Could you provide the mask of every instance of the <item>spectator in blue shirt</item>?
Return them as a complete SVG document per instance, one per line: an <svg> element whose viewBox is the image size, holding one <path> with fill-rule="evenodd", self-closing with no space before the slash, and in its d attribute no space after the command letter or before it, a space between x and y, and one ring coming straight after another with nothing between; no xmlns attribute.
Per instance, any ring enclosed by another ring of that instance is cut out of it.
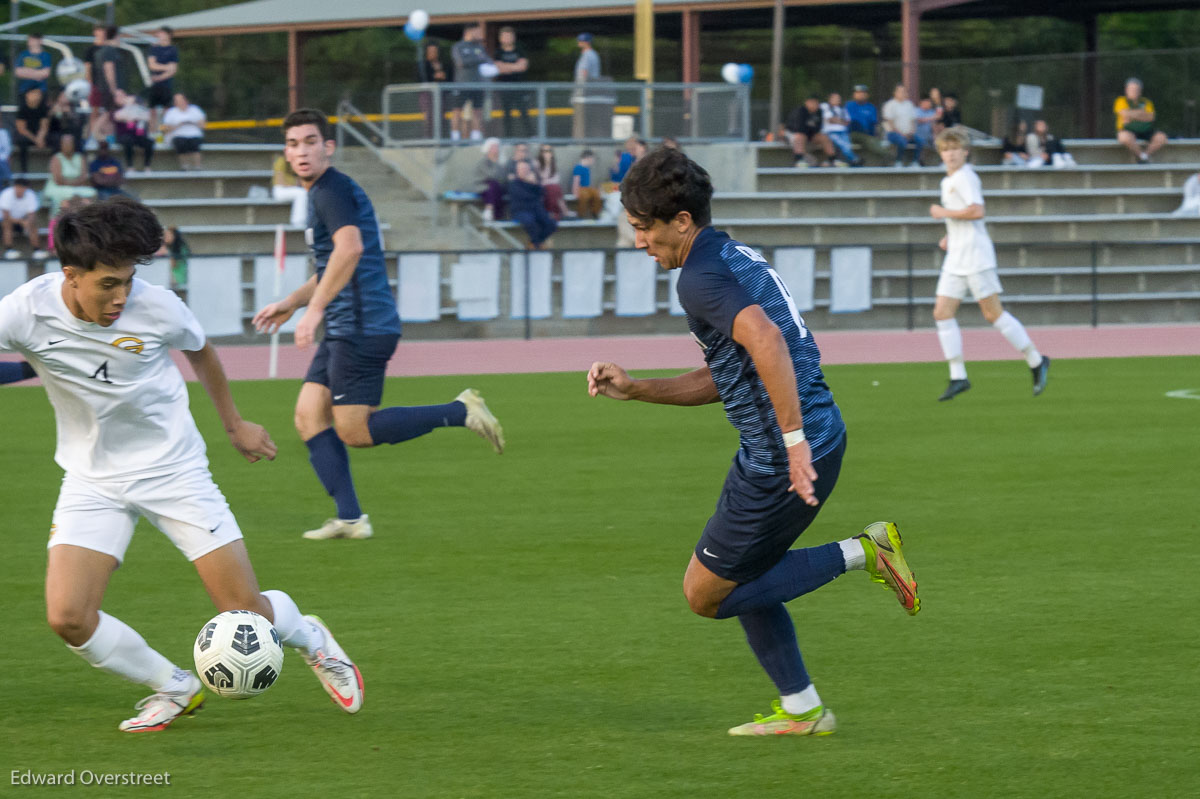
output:
<svg viewBox="0 0 1200 799"><path fill-rule="evenodd" d="M20 97L31 88L40 88L44 97L48 92L48 80L51 69L51 56L42 49L42 33L30 33L27 38L27 48L18 55L16 61L15 74L18 79L17 95Z"/></svg>
<svg viewBox="0 0 1200 799"><path fill-rule="evenodd" d="M575 197L578 214L581 219L594 219L599 217L603 207L603 202L598 187L593 185L592 177L595 158L593 151L585 148L580 155L579 161L574 168L572 174L572 193Z"/></svg>
<svg viewBox="0 0 1200 799"><path fill-rule="evenodd" d="M884 162L890 160L891 154L887 144L879 138L878 111L876 107L869 99L869 87L865 84L858 84L854 86L853 99L845 105L845 110L850 119L850 138L852 143Z"/></svg>

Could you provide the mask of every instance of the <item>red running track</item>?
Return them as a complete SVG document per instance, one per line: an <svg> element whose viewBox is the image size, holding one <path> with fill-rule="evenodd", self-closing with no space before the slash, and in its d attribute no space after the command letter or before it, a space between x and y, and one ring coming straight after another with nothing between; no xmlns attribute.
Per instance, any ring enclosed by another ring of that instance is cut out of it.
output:
<svg viewBox="0 0 1200 799"><path fill-rule="evenodd" d="M669 336L571 337L566 338L429 341L401 341L388 369L389 376L404 376L585 371L594 360L611 360L629 369L685 369L702 365L701 351L689 335ZM1200 326L1039 327L1029 331L1039 350L1056 358L1132 357L1178 355L1200 355ZM934 329L915 331L833 331L815 334L825 364L933 362L944 360ZM231 379L259 379L267 377L270 348L263 346L220 347L221 356ZM964 328L964 346L968 361L1001 360L1019 357L1002 336L990 328ZM300 351L293 344L280 345L278 376L294 379L303 377L314 350Z"/></svg>
<svg viewBox="0 0 1200 799"><path fill-rule="evenodd" d="M389 376L404 376L585 371L594 360L611 360L631 370L692 368L703 364L699 349L688 335L668 336L636 336L430 341L402 341L388 368ZM1164 326L1048 327L1030 328L1030 333L1039 350L1055 358L1077 358L1200 355L1200 325ZM825 364L939 362L943 357L933 328L914 331L832 331L815 333ZM269 347L243 345L218 348L230 379L264 379L268 377ZM1002 336L991 328L965 328L963 332L967 361L1002 360L1018 357ZM303 378L314 350L302 351L291 344L280 344L278 377L288 379ZM174 353L186 376L192 375L182 356Z"/></svg>

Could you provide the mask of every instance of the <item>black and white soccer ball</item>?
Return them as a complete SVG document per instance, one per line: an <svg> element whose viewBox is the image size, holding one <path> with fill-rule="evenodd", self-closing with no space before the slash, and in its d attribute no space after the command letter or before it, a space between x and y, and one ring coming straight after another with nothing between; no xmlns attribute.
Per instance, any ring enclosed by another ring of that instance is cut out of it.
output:
<svg viewBox="0 0 1200 799"><path fill-rule="evenodd" d="M82 79L86 76L85 63L78 59L73 57L60 59L55 69L57 79L60 85L66 86L76 79Z"/></svg>
<svg viewBox="0 0 1200 799"><path fill-rule="evenodd" d="M284 651L277 632L270 622L259 614L246 610L234 610L221 613L205 624L197 636L194 647L194 659L198 675L208 689L221 696L232 699L246 699L259 695L275 683L282 669Z"/></svg>

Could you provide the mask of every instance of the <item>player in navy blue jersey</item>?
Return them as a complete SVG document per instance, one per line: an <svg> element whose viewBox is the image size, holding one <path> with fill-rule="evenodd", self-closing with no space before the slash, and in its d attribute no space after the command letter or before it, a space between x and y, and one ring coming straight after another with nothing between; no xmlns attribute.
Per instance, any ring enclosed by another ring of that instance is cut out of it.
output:
<svg viewBox="0 0 1200 799"><path fill-rule="evenodd" d="M322 322L326 331L305 378L295 409L295 426L308 447L313 470L336 503L337 515L303 536L310 539L371 537L371 520L362 512L353 484L346 445L363 448L409 440L443 426L464 426L491 442L496 452L503 452L503 430L476 390L466 389L450 404L379 409L387 365L401 336L401 324L387 276L377 218L369 197L353 179L330 166L335 148L324 113L313 109L293 111L284 121L285 157L309 194L309 238L317 273L291 295L260 310L252 321L260 332L275 332L301 307L307 308L295 327L295 342L301 349L312 345Z"/></svg>
<svg viewBox="0 0 1200 799"><path fill-rule="evenodd" d="M711 181L704 170L677 150L661 149L637 161L621 184L622 200L637 241L666 270L682 268L677 288L690 330L703 351L705 366L671 379L633 379L616 363L594 362L587 375L590 395L681 406L723 402L727 417L740 434L740 443L713 514L697 543L684 576L684 594L697 615L721 619L737 616L756 656L781 693L772 713L728 730L731 735L826 735L836 730L835 716L823 705L805 669L786 602L818 588L850 569L865 569L874 581L888 586L911 615L919 610L916 581L902 554L900 537L894 523L877 521L856 537L812 548L788 549L816 516L836 484L846 444L845 425L820 368L820 354L783 281L758 252L710 227Z"/></svg>

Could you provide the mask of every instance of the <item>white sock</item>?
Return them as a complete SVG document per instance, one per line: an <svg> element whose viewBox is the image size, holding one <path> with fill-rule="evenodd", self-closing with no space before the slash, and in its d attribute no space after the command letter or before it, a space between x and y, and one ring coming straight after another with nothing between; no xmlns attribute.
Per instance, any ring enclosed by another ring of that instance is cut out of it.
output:
<svg viewBox="0 0 1200 799"><path fill-rule="evenodd" d="M966 379L967 375L963 353L963 344L961 332L956 320L952 318L948 320L936 320L937 334L945 357L949 364L951 380L959 380Z"/></svg>
<svg viewBox="0 0 1200 799"><path fill-rule="evenodd" d="M87 642L78 647L67 645L71 650L96 667L159 691L170 688L179 669L162 655L150 647L135 630L116 618L99 611L99 625Z"/></svg>
<svg viewBox="0 0 1200 799"><path fill-rule="evenodd" d="M274 618L273 625L280 636L281 642L287 646L297 648L311 655L322 645L323 639L316 627L303 618L297 606L290 596L284 592L276 590L268 590L261 593L271 604Z"/></svg>
<svg viewBox="0 0 1200 799"><path fill-rule="evenodd" d="M845 563L845 567L847 571L860 569L864 569L866 564L865 555L865 550L861 541L857 537L838 541Z"/></svg>
<svg viewBox="0 0 1200 799"><path fill-rule="evenodd" d="M1029 368L1035 368L1041 361L1041 356L1021 323L1006 310L996 320L993 325L1006 339L1016 349L1023 354Z"/></svg>
<svg viewBox="0 0 1200 799"><path fill-rule="evenodd" d="M800 693L781 696L781 703L785 712L796 715L802 714L821 706L822 703L812 683Z"/></svg>

